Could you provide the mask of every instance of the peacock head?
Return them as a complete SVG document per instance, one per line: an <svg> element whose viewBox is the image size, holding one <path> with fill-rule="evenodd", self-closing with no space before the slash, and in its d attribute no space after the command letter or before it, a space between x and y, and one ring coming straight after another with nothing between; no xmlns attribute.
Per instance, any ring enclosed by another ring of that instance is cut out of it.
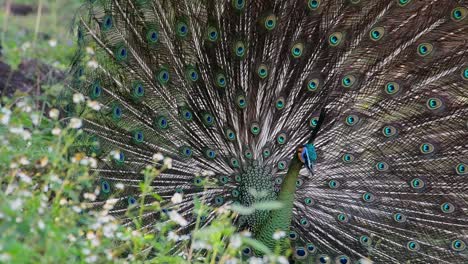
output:
<svg viewBox="0 0 468 264"><path fill-rule="evenodd" d="M307 168L311 171L312 171L313 167L315 164L317 159L317 155L316 150L314 144L308 143L298 148L298 157L301 162L304 163Z"/></svg>

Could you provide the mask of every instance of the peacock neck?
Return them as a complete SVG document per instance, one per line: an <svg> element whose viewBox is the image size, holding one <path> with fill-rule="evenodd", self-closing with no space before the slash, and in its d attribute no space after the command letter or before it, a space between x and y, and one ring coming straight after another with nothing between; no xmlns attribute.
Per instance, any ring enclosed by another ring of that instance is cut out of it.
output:
<svg viewBox="0 0 468 264"><path fill-rule="evenodd" d="M283 231L288 233L292 217L292 211L296 187L296 183L298 178L299 172L303 165L295 155L290 163L289 168L281 187L277 200L281 202L283 205L282 209L271 211L266 224L259 231L255 238L262 242L270 248L273 249L280 243L280 245L283 250L287 248L288 239L283 239L279 241L273 239L273 234L277 231Z"/></svg>

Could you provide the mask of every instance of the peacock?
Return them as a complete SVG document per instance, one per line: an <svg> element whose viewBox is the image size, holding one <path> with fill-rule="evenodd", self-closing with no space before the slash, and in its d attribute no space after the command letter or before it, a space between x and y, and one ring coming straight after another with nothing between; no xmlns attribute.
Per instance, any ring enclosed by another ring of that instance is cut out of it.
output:
<svg viewBox="0 0 468 264"><path fill-rule="evenodd" d="M203 197L207 204L214 207L237 204L247 207L259 202L278 201L284 206L278 210L257 210L252 215L238 217L236 224L270 248L275 247L274 233L283 231L296 260L317 263L355 263L363 258L378 263L468 263L468 73L468 2L464 0L112 0L88 0L76 14L77 53L71 67L70 92L82 94L100 106L100 110L82 116L83 130L89 137L89 150L98 159L96 186L102 190L94 206L102 206L110 196L118 200L111 214L122 216L129 206L137 206L144 168L149 165L161 167L161 161L152 158L156 154L171 158L172 164L150 183L168 206L164 210L171 210L171 198L176 193L184 194L179 213L188 221L187 230L195 226L194 198ZM161 214L155 211L144 215L145 225L150 226ZM202 217L205 224L215 217L214 212ZM216 182L208 188L202 186L208 179ZM253 250L245 247L244 254L258 254ZM78 108L70 102L70 112Z"/></svg>

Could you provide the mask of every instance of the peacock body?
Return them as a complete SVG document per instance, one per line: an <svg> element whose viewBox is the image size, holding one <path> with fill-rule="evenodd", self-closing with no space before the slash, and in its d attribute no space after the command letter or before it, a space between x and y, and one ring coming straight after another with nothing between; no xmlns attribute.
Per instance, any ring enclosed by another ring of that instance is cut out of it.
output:
<svg viewBox="0 0 468 264"><path fill-rule="evenodd" d="M352 263L365 257L377 263L468 263L466 244L468 240L468 23L466 1L444 0L392 0L378 1L350 0L180 0L89 0L77 15L77 32L79 49L72 71L74 77L72 88L102 105L98 113L83 115L84 129L91 137L90 149L99 159L97 184L102 188L98 207L109 197L118 195L118 202L112 213L121 215L138 200L143 169L148 165L162 166L152 158L156 152L172 159L172 166L152 181L152 185L170 210L170 199L176 191L184 193L181 212L189 222L188 228L194 226L193 199L202 196L212 206L235 203L249 206L257 202L279 200L285 205L281 210L256 212L251 216L238 218L239 227L251 230L255 237L271 247L275 244L272 234L278 230L286 231L296 258L321 263ZM94 47L95 67L87 67L88 46ZM149 227L159 212L145 214L145 222ZM203 189L203 181L216 178L217 185ZM125 184L124 190L116 192L116 184ZM207 224L214 215L208 215L204 220Z"/></svg>

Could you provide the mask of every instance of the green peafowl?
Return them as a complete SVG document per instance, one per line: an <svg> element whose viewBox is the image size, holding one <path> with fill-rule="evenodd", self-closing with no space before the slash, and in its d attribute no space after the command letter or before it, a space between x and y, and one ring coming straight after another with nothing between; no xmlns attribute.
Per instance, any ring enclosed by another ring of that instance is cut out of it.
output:
<svg viewBox="0 0 468 264"><path fill-rule="evenodd" d="M463 0L124 0L89 0L76 15L78 52L72 66L72 91L82 93L102 106L98 113L83 115L83 130L91 137L90 151L98 156L97 183L101 190L99 206L110 196L119 200L111 213L121 215L139 199L140 185L144 178L141 172L148 165L160 166L162 162L152 159L155 153L172 159L172 165L151 182L155 190L166 202L167 210L171 210L170 198L177 192L184 194L180 212L188 222L187 230L194 226L194 197L203 197L209 205L216 207L236 203L245 206L264 201L281 201L283 206L281 210L261 211L238 219L239 228L250 230L255 238L273 248L276 242L272 237L277 230L284 230L296 259L321 263L354 263L363 257L378 263L468 263L468 173L468 2ZM149 227L159 212L144 214L145 222ZM93 63L87 63L87 47L94 47ZM217 180L217 184L208 188L202 186L207 178ZM245 248L244 254L255 254L251 248ZM202 220L209 223L214 213ZM121 192L115 187L123 184L125 188Z"/></svg>

